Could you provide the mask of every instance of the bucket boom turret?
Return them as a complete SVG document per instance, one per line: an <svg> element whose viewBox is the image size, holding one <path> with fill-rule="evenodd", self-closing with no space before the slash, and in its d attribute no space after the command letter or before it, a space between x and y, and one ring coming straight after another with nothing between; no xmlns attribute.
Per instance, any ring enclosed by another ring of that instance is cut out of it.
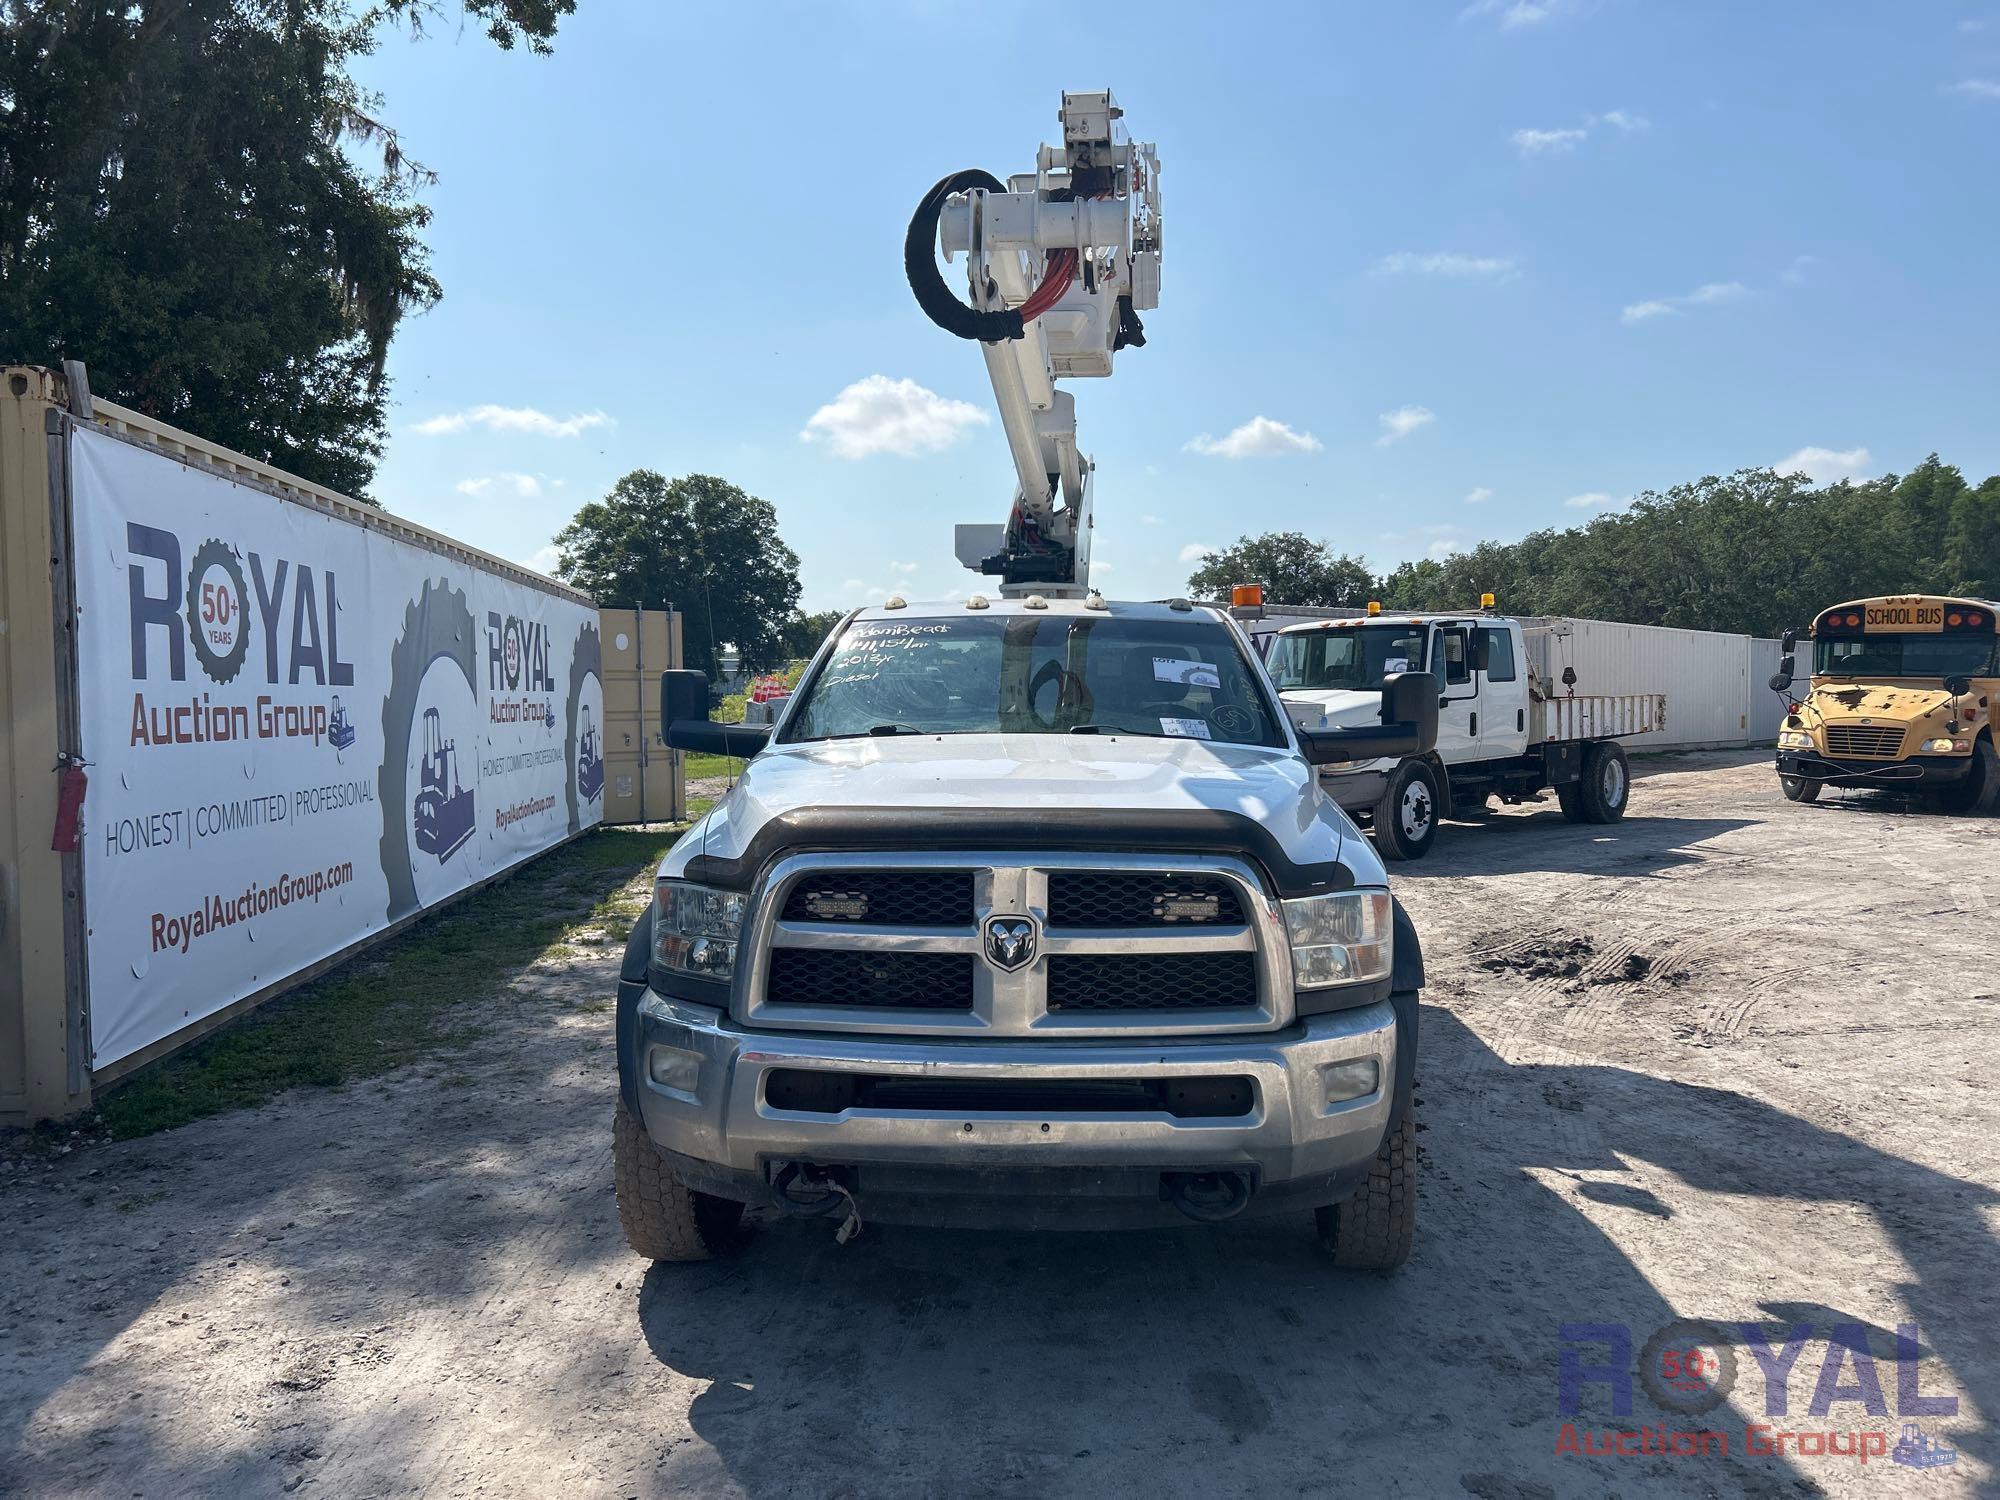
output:
<svg viewBox="0 0 2000 1500"><path fill-rule="evenodd" d="M937 184L919 205L906 237L906 268L917 299L934 322L959 336L980 342L1017 477L1017 492L1005 524L960 524L955 530L955 554L970 569L1000 578L1002 594L1084 594L1089 578L1092 461L1078 450L1073 396L1054 387L1059 378L1109 376L1117 349L1146 342L1138 313L1157 306L1160 283L1161 215L1156 147L1129 141L1109 91L1062 95L1062 144L1040 146L1034 173L1014 175L1005 185L978 169L956 173ZM950 263L965 255L970 305L951 294L936 264L934 245Z"/></svg>

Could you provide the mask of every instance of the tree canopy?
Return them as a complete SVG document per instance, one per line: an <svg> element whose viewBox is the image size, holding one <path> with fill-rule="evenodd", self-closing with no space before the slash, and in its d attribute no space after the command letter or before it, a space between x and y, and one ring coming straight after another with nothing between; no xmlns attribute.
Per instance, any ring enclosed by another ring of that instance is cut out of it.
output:
<svg viewBox="0 0 2000 1500"><path fill-rule="evenodd" d="M441 294L419 234L430 217L414 193L429 180L348 72L386 24L422 27L445 14L444 0L73 0L0 0L0 360L50 363L67 356L86 360L95 392L353 495L363 495L381 448L387 347L403 315L431 306ZM501 47L543 51L576 0L458 0L462 11Z"/></svg>
<svg viewBox="0 0 2000 1500"><path fill-rule="evenodd" d="M1442 610L1471 607L1489 590L1509 614L1570 614L1635 623L1772 635L1804 624L1829 603L1880 594L1914 591L2000 597L2000 475L1975 486L1934 454L1906 475L1814 488L1805 477L1752 468L1639 495L1626 510L1567 529L1543 529L1511 543L1488 541L1445 558L1403 563L1355 593L1328 602L1347 607L1373 597L1395 609ZM1263 581L1269 603L1322 603L1319 597L1297 597L1254 568L1258 543L1278 542L1277 557L1289 557L1306 538L1282 533L1243 541L1193 574L1188 587L1204 597L1226 597L1229 583Z"/></svg>
<svg viewBox="0 0 2000 1500"><path fill-rule="evenodd" d="M1272 532L1253 537L1245 535L1225 551L1209 553L1189 579L1188 588L1195 597L1227 599L1234 583L1262 583L1268 600L1319 607L1358 607L1372 596L1376 580L1363 559L1334 553L1329 546L1297 532Z"/></svg>
<svg viewBox="0 0 2000 1500"><path fill-rule="evenodd" d="M766 670L790 657L799 592L798 557L779 537L775 507L723 479L699 474L669 480L652 470L636 470L622 477L603 500L585 504L557 538L559 576L606 607L658 608L670 605L682 611L686 664L715 676L717 643L735 644L748 671Z"/></svg>

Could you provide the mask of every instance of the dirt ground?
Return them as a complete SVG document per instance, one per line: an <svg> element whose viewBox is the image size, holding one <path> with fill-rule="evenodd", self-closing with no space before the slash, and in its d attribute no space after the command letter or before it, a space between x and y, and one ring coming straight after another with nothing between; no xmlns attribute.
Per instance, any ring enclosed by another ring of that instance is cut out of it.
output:
<svg viewBox="0 0 2000 1500"><path fill-rule="evenodd" d="M1609 828L1567 826L1551 806L1448 827L1430 860L1397 871L1430 961L1419 1090L1427 1128L1418 1251L1393 1278L1336 1273L1295 1219L1132 1235L999 1235L872 1228L842 1248L828 1223L762 1219L739 1254L705 1266L647 1269L621 1245L611 1198L612 954L526 970L486 1034L388 1078L16 1168L0 1190L0 1492L43 1494L1092 1494L1638 1495L1991 1494L2000 1483L2000 1145L1996 823L1942 819L1868 797L1786 805L1762 755L1642 760L1629 819ZM1703 1416L1668 1414L1638 1385L1630 1415L1614 1414L1611 1385L1586 1380L1575 1416L1562 1413L1563 1364L1602 1365L1623 1327L1628 1372L1656 1330L1681 1317L1715 1326L1665 1339L1736 1366L1729 1399ZM1829 1434L1898 1433L1913 1416L1957 1461L1927 1470L1812 1451ZM1580 1442L1644 1427L1721 1433L1698 1455L1564 1453L1565 1422ZM1792 1433L1783 1456L1744 1451L1751 1423ZM1786 1379L1766 1380L1791 1327L1802 1345ZM1911 1325L1920 1357L1898 1364L1897 1325Z"/></svg>

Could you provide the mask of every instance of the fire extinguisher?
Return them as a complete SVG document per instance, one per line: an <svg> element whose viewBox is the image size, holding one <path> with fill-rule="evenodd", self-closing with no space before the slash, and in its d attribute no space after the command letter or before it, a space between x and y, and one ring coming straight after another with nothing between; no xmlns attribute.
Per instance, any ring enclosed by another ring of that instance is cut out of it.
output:
<svg viewBox="0 0 2000 1500"><path fill-rule="evenodd" d="M87 787L87 777L82 760L70 760L59 766L59 794L51 845L52 852L73 853L79 850L81 813Z"/></svg>

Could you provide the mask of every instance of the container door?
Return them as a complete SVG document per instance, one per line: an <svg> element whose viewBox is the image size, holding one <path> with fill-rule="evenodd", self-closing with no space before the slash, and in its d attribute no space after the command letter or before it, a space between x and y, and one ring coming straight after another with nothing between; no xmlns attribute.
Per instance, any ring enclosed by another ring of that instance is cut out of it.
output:
<svg viewBox="0 0 2000 1500"><path fill-rule="evenodd" d="M599 611L605 714L603 737L604 823L623 824L678 820L685 813L680 757L659 741L659 674L680 665L681 622L676 611L607 609Z"/></svg>

